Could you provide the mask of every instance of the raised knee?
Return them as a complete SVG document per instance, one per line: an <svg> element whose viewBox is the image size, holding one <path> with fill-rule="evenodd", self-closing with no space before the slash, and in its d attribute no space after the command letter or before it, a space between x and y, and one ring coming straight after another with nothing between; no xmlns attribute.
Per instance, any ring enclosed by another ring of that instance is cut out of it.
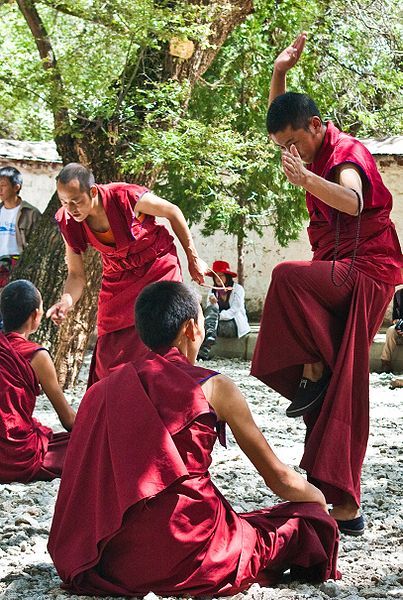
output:
<svg viewBox="0 0 403 600"><path fill-rule="evenodd" d="M279 264L273 269L272 274L272 280L277 282L282 281L286 282L290 284L299 280L301 275L300 272L301 267L301 263L293 261L287 261Z"/></svg>

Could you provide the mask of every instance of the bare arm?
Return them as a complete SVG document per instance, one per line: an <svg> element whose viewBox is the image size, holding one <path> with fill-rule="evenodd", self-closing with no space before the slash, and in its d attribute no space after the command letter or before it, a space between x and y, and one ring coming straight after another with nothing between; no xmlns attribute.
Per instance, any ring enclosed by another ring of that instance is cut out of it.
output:
<svg viewBox="0 0 403 600"><path fill-rule="evenodd" d="M207 264L199 258L192 236L186 221L182 212L177 206L157 196L150 192L146 192L138 201L136 205L136 210L142 213L160 217L165 217L170 221L172 228L183 248L186 254L188 262L188 267L191 278L199 283L204 282L204 276L208 268Z"/></svg>
<svg viewBox="0 0 403 600"><path fill-rule="evenodd" d="M68 431L72 429L75 418L75 412L72 407L68 404L62 390L59 385L55 368L52 360L47 351L37 351L31 361L31 365L37 376L43 390L53 406L64 428Z"/></svg>
<svg viewBox="0 0 403 600"><path fill-rule="evenodd" d="M317 502L327 511L326 501L322 493L302 476L280 461L271 448L255 423L246 401L241 392L233 382L222 374L212 378L205 383L209 385L206 396L213 407L219 419L227 422L233 433L238 444L254 465L270 489L279 496L286 500L297 502Z"/></svg>
<svg viewBox="0 0 403 600"><path fill-rule="evenodd" d="M287 71L291 69L298 61L304 48L306 39L306 33L302 31L291 45L281 52L274 62L274 67L270 85L269 102L269 106L276 97L286 92L286 77Z"/></svg>
<svg viewBox="0 0 403 600"><path fill-rule="evenodd" d="M66 243L66 261L68 270L68 274L65 283L62 296L60 300L47 310L46 316L51 318L56 325L60 325L74 305L78 301L82 294L86 284L86 278L82 254L76 254Z"/></svg>
<svg viewBox="0 0 403 600"><path fill-rule="evenodd" d="M286 150L282 150L282 161L284 173L290 182L303 188L328 205L340 211L354 216L358 215L361 210L363 203L363 188L361 176L359 169L351 163L342 164L336 173L336 177L338 183L327 180L309 171L304 165L295 146L291 144L290 151Z"/></svg>

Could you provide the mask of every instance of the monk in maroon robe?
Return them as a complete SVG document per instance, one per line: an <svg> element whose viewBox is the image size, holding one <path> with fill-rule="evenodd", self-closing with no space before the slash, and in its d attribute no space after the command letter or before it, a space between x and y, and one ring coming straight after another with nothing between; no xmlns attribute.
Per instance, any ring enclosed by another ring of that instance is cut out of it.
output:
<svg viewBox="0 0 403 600"><path fill-rule="evenodd" d="M186 254L190 276L200 283L208 265L199 259L191 234L182 213L178 207L154 195L146 187L122 183L113 183L106 185L96 185L92 173L81 164L71 163L62 169L57 178L57 190L62 206L55 216L66 244L66 256L68 275L61 300L51 307L47 313L56 324L60 324L81 296L85 285L83 254L89 245L100 251L103 267L101 287L98 304L98 337L89 374L89 385L106 375L117 366L144 354L146 350L137 334L134 321L133 308L135 299L144 286L154 281L165 280L182 281L182 276L173 238L164 226L156 223L155 217L164 217L168 219Z"/></svg>
<svg viewBox="0 0 403 600"><path fill-rule="evenodd" d="M392 297L395 285L401 283L402 254L394 226L390 219L393 198L383 183L371 154L359 141L341 132L330 122L324 123L314 102L304 94L286 93L286 72L298 61L305 43L305 35L301 34L292 46L283 51L276 60L271 85L267 124L271 138L282 150L283 169L289 181L304 188L310 219L308 230L313 252L313 260L309 262L285 262L274 268L262 318L260 331L252 363L252 374L292 401L286 412L291 417L303 415L307 426L305 449L301 464L311 480L323 491L328 502L333 504L332 515L338 520L340 531L358 536L364 532L364 521L359 512L361 470L367 445L369 425L369 347Z"/></svg>
<svg viewBox="0 0 403 600"><path fill-rule="evenodd" d="M16 280L6 286L2 292L0 306L5 334L1 333L0 359L0 482L44 480L50 480L61 476L64 458L70 434L64 432L56 433L40 423L32 416L37 396L42 389L54 407L64 428L70 431L75 420L75 412L67 402L57 380L54 364L46 349L27 337L39 327L43 311L41 294L31 282L24 280Z"/></svg>
<svg viewBox="0 0 403 600"><path fill-rule="evenodd" d="M153 590L154 594L182 596L232 595L247 588L256 581L265 586L280 581L284 571L291 568L291 577L315 582L340 577L336 567L338 533L335 521L327 513L323 494L296 472L279 461L255 424L243 395L231 380L213 371L195 366L197 352L204 338L204 319L199 299L193 290L181 283L166 281L152 284L143 290L136 303L136 324L143 342L152 349L143 358L125 365L90 388L81 403L69 447L49 539L49 551L65 587L77 594L142 596ZM238 442L273 491L291 502L241 515L235 512L210 479L211 452L216 439L225 440L225 421L229 424Z"/></svg>
<svg viewBox="0 0 403 600"><path fill-rule="evenodd" d="M27 339L26 330L38 327L42 313L40 293L31 283L24 280L18 280L7 285L2 292L1 309L6 334L0 332L0 483L19 481L24 483L39 480L48 481L61 476L62 467L69 437L69 433L55 433L48 427L41 424L32 416L35 407L36 397L40 392L39 380L35 368L40 373L48 373L47 369L43 370L43 366L51 358L45 358L46 350L38 344ZM58 398L55 403L61 417L70 426L74 420L75 412L68 406L64 396L62 400ZM21 297L21 292L24 297L25 303L16 304L16 296ZM16 327L18 331L12 329L12 325Z"/></svg>

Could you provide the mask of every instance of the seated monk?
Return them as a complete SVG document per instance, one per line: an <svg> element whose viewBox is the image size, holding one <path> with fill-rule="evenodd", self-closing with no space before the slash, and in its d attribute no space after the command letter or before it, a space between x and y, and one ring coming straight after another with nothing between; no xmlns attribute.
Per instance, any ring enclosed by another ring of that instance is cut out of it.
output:
<svg viewBox="0 0 403 600"><path fill-rule="evenodd" d="M142 596L150 591L165 596L234 595L256 582L266 585L279 582L288 568L292 577L314 582L339 577L336 567L338 535L336 522L328 515L324 495L300 475L279 460L257 427L242 394L230 379L211 370L195 366L196 357L204 336L204 319L197 294L183 283L164 281L146 286L136 301L135 319L141 339L151 351L141 359L124 365L89 389L81 403L68 449L48 545L49 551L66 589L76 594ZM271 489L289 502L250 513L237 514L210 479L211 453L217 437L222 440L226 421L238 443Z"/></svg>
<svg viewBox="0 0 403 600"><path fill-rule="evenodd" d="M0 309L3 320L4 333L0 333L0 442L0 484L14 481L27 482L38 480L48 481L60 476L69 437L69 433L55 433L49 428L39 423L32 415L35 407L36 397L40 392L40 385L48 397L56 411L64 428L71 431L75 417L75 412L67 402L57 380L55 368L51 358L46 349L27 338L38 329L43 312L41 294L31 282L24 280L17 280L4 287L1 297Z"/></svg>

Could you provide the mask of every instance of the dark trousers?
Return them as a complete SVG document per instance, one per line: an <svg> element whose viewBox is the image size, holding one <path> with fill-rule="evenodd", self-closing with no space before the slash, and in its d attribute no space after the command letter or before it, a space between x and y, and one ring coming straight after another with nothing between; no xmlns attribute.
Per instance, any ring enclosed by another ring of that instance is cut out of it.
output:
<svg viewBox="0 0 403 600"><path fill-rule="evenodd" d="M223 321L219 321L219 307L215 304L211 304L204 309L205 320L205 337L199 351L198 357L204 359L209 359L211 347L215 344L217 336L230 338L237 337L237 327L234 319Z"/></svg>

